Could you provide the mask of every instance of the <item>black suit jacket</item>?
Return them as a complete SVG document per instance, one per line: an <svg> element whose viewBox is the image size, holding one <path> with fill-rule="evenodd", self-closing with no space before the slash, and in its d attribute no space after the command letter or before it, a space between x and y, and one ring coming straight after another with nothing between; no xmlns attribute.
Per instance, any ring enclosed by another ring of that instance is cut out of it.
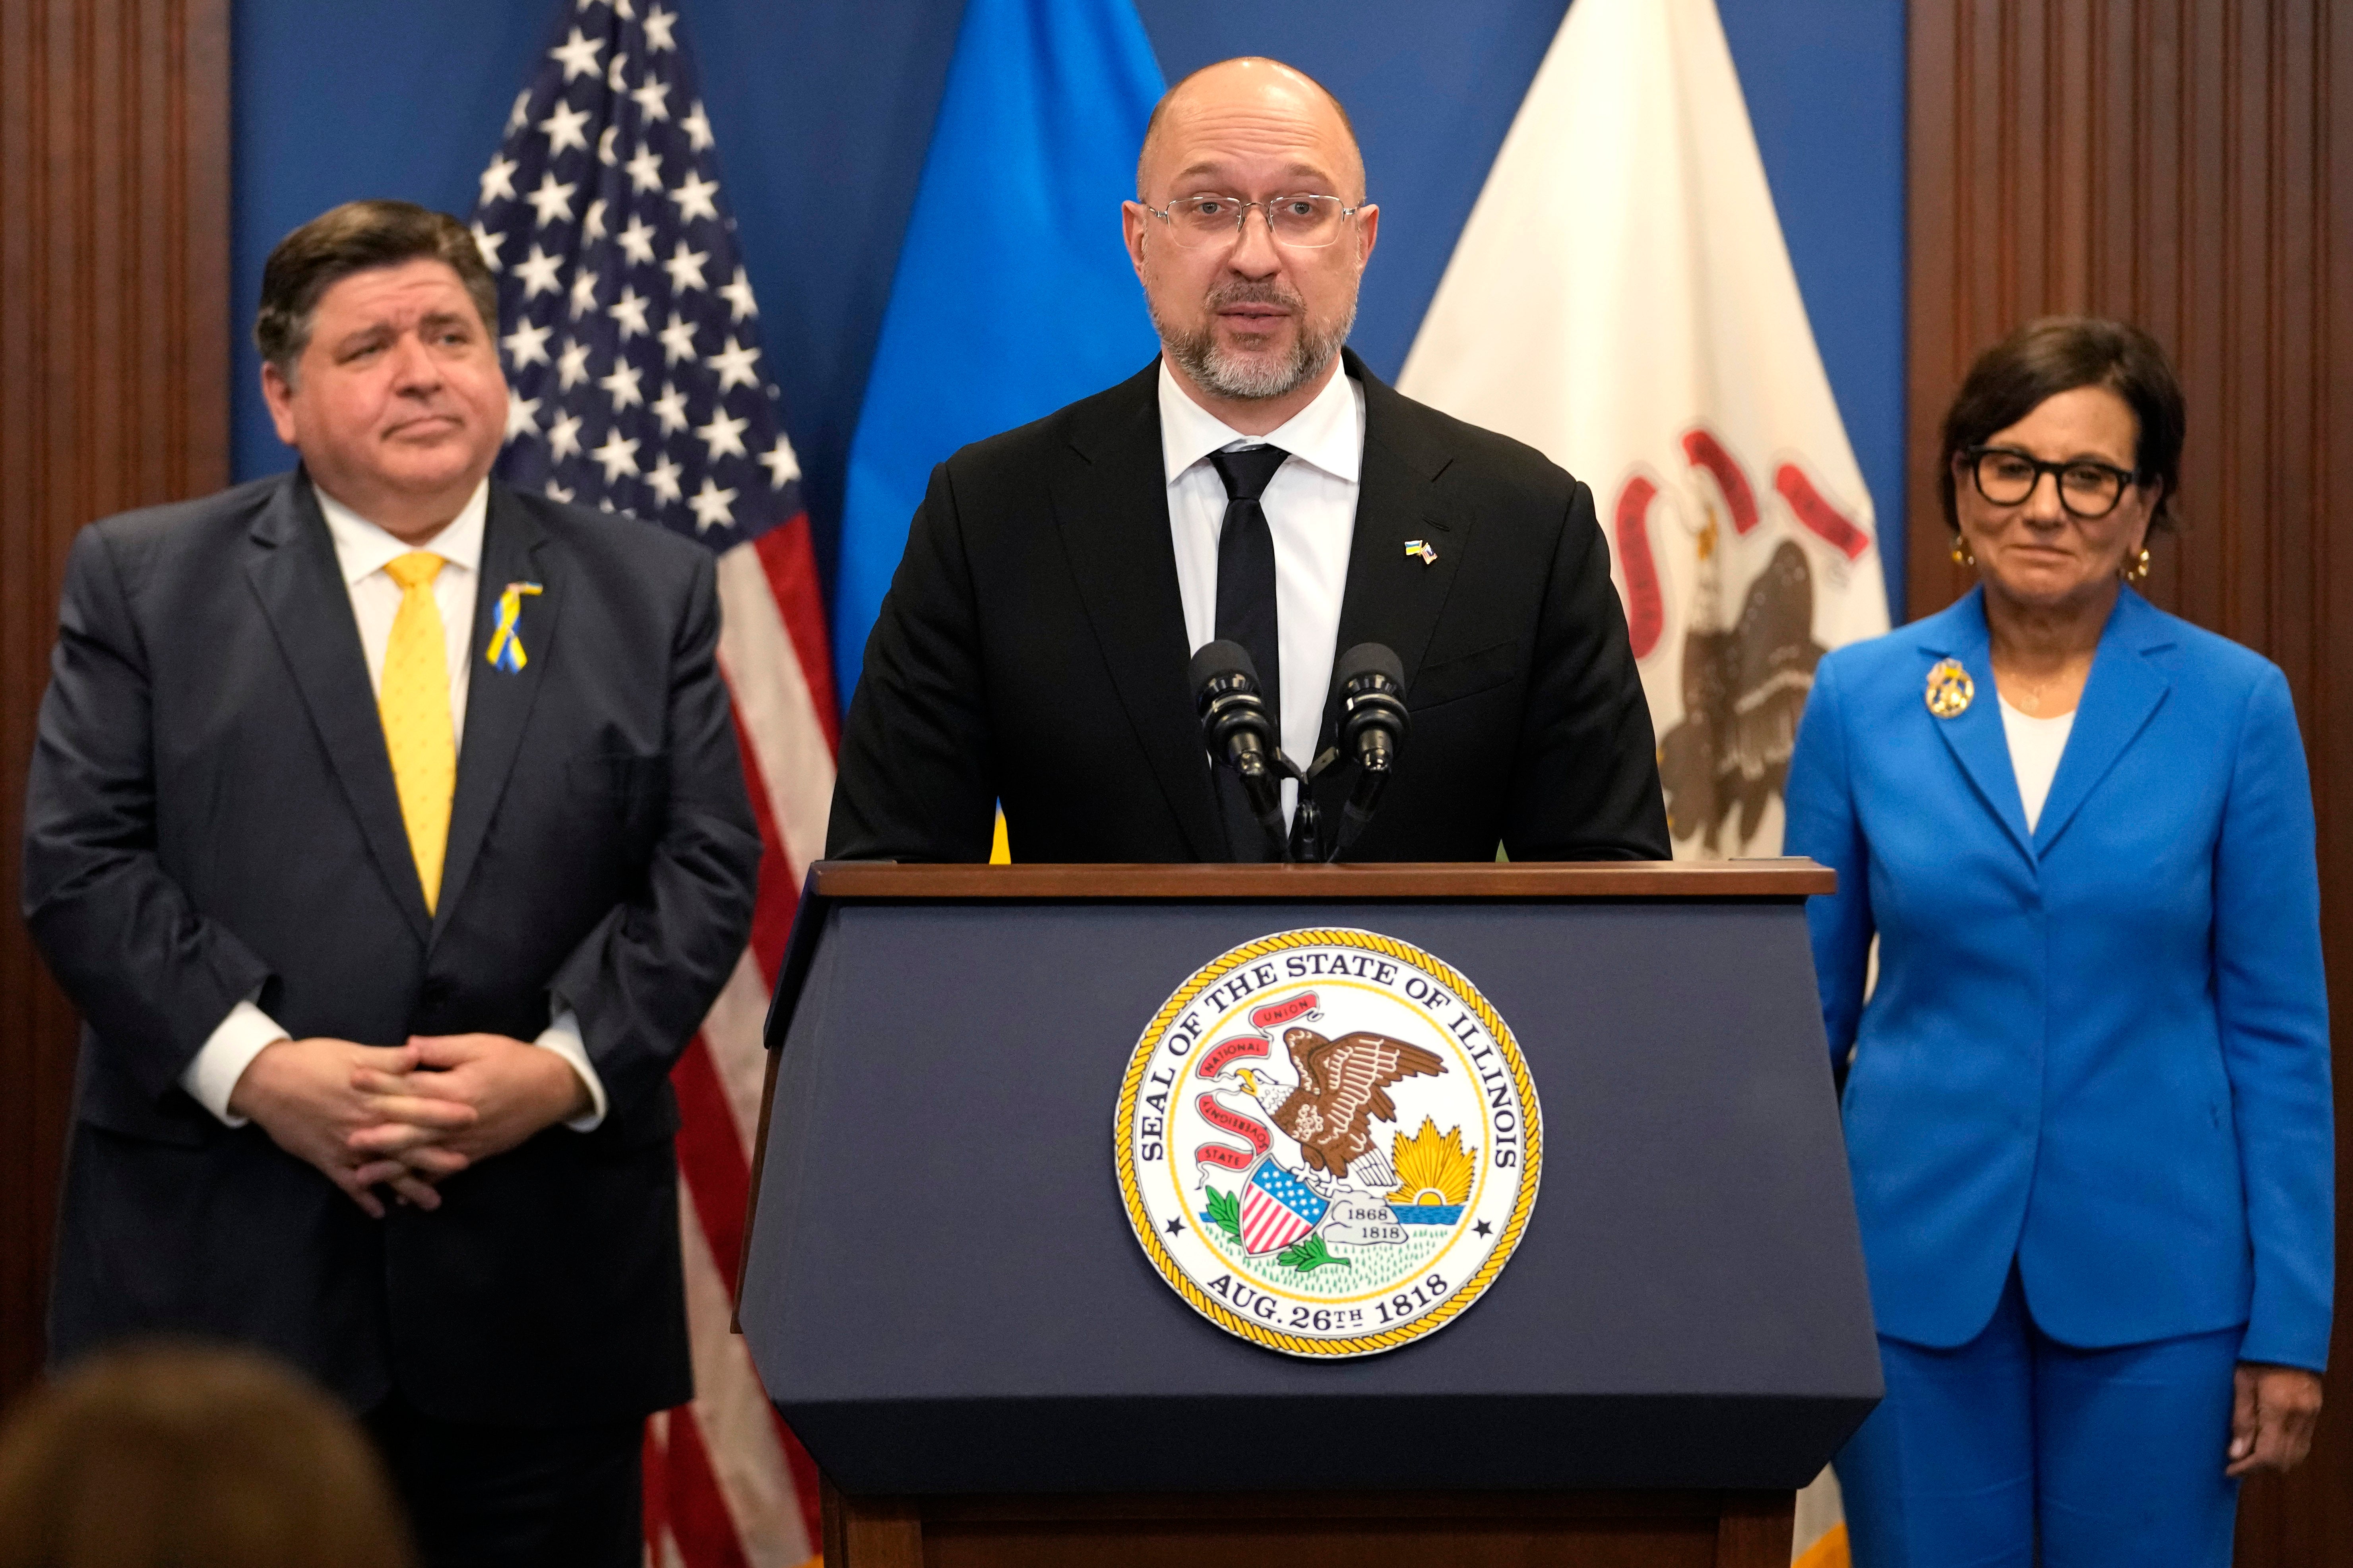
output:
<svg viewBox="0 0 2353 1568"><path fill-rule="evenodd" d="M54 1358L126 1334L170 1330L241 1340L290 1358L364 1410L395 1388L444 1418L543 1423L648 1412L690 1397L668 1075L747 939L758 848L715 650L719 620L711 556L654 528L491 488L469 694L438 913L427 916L347 594L314 492L299 471L197 501L116 516L82 531L72 551L28 786L23 900L34 936L85 1018L50 1318ZM193 1055L237 1001L253 994L289 1032L396 1045L411 1035L483 1031L532 1039L551 1018L551 992L575 1009L610 1107L591 1134L556 1127L446 1182L438 1213L396 1208L378 1223L255 1126L227 1129L176 1086ZM512 674L481 662L501 587L512 580L543 584L521 616L527 664Z"/></svg>
<svg viewBox="0 0 2353 1568"><path fill-rule="evenodd" d="M1163 475L1155 363L1124 383L1029 426L964 448L936 468L874 629L844 734L827 852L837 858L987 859L998 801L1018 860L1180 861L1255 858L1229 844L1186 680L1188 658ZM1413 731L1375 822L1350 853L1356 860L1493 860L1499 841L1514 859L1665 858L1670 851L1649 717L1588 489L1532 449L1406 399L1373 377L1351 351L1344 365L1366 394L1366 445L1337 647L1375 640L1397 652L1405 669ZM1317 796L1333 824L1355 774L1352 763L1327 773ZM1434 565L1405 555L1415 538L1436 547Z"/></svg>

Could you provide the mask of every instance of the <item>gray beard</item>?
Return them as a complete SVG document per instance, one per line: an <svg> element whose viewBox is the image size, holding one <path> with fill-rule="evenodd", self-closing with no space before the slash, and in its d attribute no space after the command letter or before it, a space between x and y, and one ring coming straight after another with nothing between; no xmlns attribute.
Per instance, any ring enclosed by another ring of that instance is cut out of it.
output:
<svg viewBox="0 0 2353 1568"><path fill-rule="evenodd" d="M1345 314L1322 330L1300 316L1301 327L1291 353L1277 359L1232 356L1217 340L1214 322L1195 331L1173 330L1153 311L1153 321L1171 361L1200 389L1215 396L1240 401L1257 401L1282 397L1325 372L1352 331L1357 303L1352 296ZM1211 296L1211 311L1227 305L1246 302L1298 303L1244 288Z"/></svg>

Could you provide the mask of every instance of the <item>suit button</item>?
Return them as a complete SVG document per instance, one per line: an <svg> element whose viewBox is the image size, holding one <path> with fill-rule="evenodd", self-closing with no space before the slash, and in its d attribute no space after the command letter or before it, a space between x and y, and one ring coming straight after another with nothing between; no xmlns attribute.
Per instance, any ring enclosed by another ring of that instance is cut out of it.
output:
<svg viewBox="0 0 2353 1568"><path fill-rule="evenodd" d="M425 980L420 989L419 999L427 1006L436 1006L448 1000L452 988L451 984L444 978L435 977Z"/></svg>

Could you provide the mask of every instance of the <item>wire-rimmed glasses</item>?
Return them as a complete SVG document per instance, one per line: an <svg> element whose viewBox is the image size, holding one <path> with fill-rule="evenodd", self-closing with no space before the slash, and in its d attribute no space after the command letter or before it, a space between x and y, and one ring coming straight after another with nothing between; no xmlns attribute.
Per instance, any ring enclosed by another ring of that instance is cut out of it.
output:
<svg viewBox="0 0 2353 1568"><path fill-rule="evenodd" d="M1349 219L1363 207L1346 205L1339 197L1303 193L1252 203L1227 195L1207 193L1171 199L1166 207L1144 209L1164 221L1176 245L1190 248L1228 242L1240 234L1251 208L1263 209L1273 241L1288 248L1309 249L1327 247L1337 240Z"/></svg>

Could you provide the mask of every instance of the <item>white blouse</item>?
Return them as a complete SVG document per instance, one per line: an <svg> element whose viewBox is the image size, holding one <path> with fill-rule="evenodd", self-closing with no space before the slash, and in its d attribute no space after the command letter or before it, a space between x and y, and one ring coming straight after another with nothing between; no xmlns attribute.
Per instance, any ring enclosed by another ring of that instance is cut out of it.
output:
<svg viewBox="0 0 2353 1568"><path fill-rule="evenodd" d="M2034 831L2051 787L2075 716L2073 711L2044 719L2026 714L2003 699L2000 704L2005 735L2030 835Z"/></svg>

